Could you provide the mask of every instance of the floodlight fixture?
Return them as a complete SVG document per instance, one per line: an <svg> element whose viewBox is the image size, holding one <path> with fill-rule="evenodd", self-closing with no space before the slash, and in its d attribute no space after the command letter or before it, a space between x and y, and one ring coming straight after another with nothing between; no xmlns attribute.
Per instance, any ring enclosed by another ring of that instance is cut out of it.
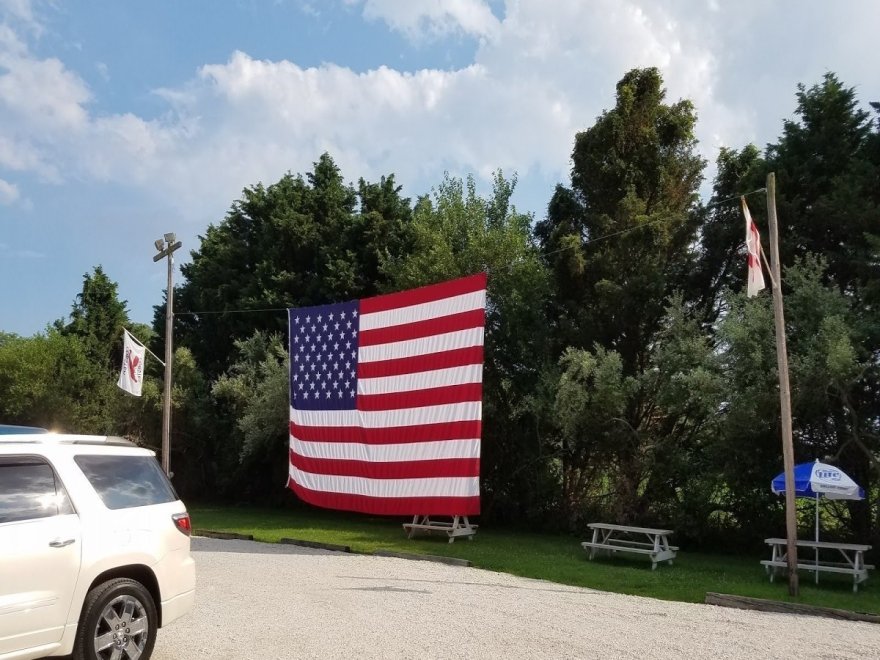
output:
<svg viewBox="0 0 880 660"><path fill-rule="evenodd" d="M157 239L154 243L155 246L158 251L162 251L164 248L164 243L163 239Z"/></svg>
<svg viewBox="0 0 880 660"><path fill-rule="evenodd" d="M175 242L176 238L176 234L172 232L173 233L165 233L164 236L165 241L169 244L171 244Z"/></svg>

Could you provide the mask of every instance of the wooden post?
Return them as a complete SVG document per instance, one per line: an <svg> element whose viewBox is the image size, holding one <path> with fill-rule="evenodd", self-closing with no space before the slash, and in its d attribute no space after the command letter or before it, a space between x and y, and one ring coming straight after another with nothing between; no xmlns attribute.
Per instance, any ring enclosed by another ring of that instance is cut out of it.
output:
<svg viewBox="0 0 880 660"><path fill-rule="evenodd" d="M794 457L789 380L783 304L781 271L779 251L778 228L775 201L775 173L770 172L766 181L769 232L770 238L774 312L781 412L782 437L785 479L785 501L788 575L789 579L789 594L796 597L799 593L799 584L797 572L797 531L794 474Z"/></svg>
<svg viewBox="0 0 880 660"><path fill-rule="evenodd" d="M173 335L173 254L170 249L167 254L167 282L166 305L165 361L164 374L163 414L162 435L162 466L165 473L170 477L170 437L172 406L171 396L172 392Z"/></svg>
<svg viewBox="0 0 880 660"><path fill-rule="evenodd" d="M172 388L173 332L173 252L182 246L181 242L176 240L175 233L165 233L163 239L156 240L154 244L159 252L152 258L155 263L163 258L167 258L166 326L165 349L165 364L162 436L162 467L167 476L171 477L170 464L170 436L172 404L171 400Z"/></svg>

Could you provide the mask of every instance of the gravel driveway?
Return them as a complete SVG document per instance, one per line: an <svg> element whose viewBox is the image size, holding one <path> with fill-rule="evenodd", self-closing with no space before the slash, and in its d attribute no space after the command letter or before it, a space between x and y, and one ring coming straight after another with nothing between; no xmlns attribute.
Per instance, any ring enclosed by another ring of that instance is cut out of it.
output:
<svg viewBox="0 0 880 660"><path fill-rule="evenodd" d="M354 555L278 545L198 538L192 540L198 579L196 611L159 632L154 660L212 659L358 658L677 658L880 658L880 625L792 615L767 614L613 594L479 570L411 560Z"/></svg>

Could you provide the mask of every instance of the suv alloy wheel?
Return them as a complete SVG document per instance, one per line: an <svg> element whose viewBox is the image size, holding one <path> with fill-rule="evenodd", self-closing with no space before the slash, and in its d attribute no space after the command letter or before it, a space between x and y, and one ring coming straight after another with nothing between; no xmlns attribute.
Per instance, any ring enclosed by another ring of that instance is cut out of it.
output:
<svg viewBox="0 0 880 660"><path fill-rule="evenodd" d="M88 594L79 625L73 660L138 660L150 657L156 638L158 619L155 604L150 594L139 582L126 578L119 578L98 585Z"/></svg>

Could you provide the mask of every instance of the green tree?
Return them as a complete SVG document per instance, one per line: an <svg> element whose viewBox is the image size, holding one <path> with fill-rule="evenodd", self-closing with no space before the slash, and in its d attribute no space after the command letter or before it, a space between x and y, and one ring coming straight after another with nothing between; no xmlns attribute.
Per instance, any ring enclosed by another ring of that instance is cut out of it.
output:
<svg viewBox="0 0 880 660"><path fill-rule="evenodd" d="M723 291L744 289L745 273L742 215L737 202L724 201L763 186L768 171L776 171L784 290L791 371L796 449L799 459L832 457L868 486L877 478L876 455L880 451L877 360L880 355L880 323L876 303L880 274L877 183L880 179L880 139L875 124L859 106L854 92L829 73L815 86L798 85L796 119L785 122L779 141L768 146L765 158L753 146L720 152L711 203L697 212L702 219L699 247L688 288L702 310L707 329L722 318L717 340L726 357L731 395L724 415L725 429L718 443L718 465L734 456L731 465L744 465L746 455L754 458L748 466L736 471L723 470L727 502L719 507L737 519L767 530L772 520L778 520L778 502L766 493L766 475L781 468L772 321L767 301L746 303ZM767 244L766 208L763 196L753 195L748 201ZM855 523L867 535L867 506L855 507Z"/></svg>
<svg viewBox="0 0 880 660"><path fill-rule="evenodd" d="M672 350L670 328L688 328L688 342L695 347L705 342L689 316L687 303L675 291L685 289L700 218L693 212L704 163L695 151L695 110L688 100L666 105L662 79L656 69L635 69L618 82L616 106L600 115L594 126L576 135L572 158L571 188L557 186L545 220L536 228L546 257L555 275L558 297L554 312L558 324L554 329L555 348L564 354L551 419L562 420L568 399L559 397L572 385L596 388L595 375L614 373L617 407L612 410L588 400L570 412L579 423L558 426L557 435L563 446L562 478L570 522L583 510L597 460L606 497L613 492L617 518L631 519L647 515L642 492L648 482L666 479L661 472L678 456L686 456L687 444L694 441L692 428L702 428L710 408L665 399L674 383L660 379L662 357ZM681 374L711 373L705 346L694 354L702 360L688 365ZM586 424L594 430L576 439L572 429L583 429ZM579 491L569 485L586 484Z"/></svg>
<svg viewBox="0 0 880 660"><path fill-rule="evenodd" d="M91 274L85 274L83 278L83 286L73 305L70 322L62 327L65 334L78 337L83 341L88 357L102 368L110 371L121 364L122 330L129 322L125 301L121 301L118 296L118 284L108 277L101 266L96 266Z"/></svg>
<svg viewBox="0 0 880 660"><path fill-rule="evenodd" d="M287 454L289 438L289 360L285 344L280 335L257 332L247 339L236 341L237 358L228 371L213 383L212 393L220 406L230 409L238 432L224 449L227 453L224 474L235 475L223 490L230 491L234 488L237 497L267 501L279 501L284 492L282 488L287 476Z"/></svg>
<svg viewBox="0 0 880 660"><path fill-rule="evenodd" d="M329 155L324 154L306 176L288 174L267 188L261 184L245 189L220 224L209 227L190 263L181 267L184 280L175 293L175 332L180 344L188 346L208 374L215 378L227 368L237 339L249 338L254 331L281 332L287 327L284 311L255 311L243 314L237 310L262 310L316 304L377 294L383 284L380 261L393 256L406 244L406 228L410 215L409 202L401 196L392 176L382 178L378 185L361 181L357 190L345 184L341 172ZM164 337L164 305L156 308L154 327L159 338Z"/></svg>
<svg viewBox="0 0 880 660"><path fill-rule="evenodd" d="M100 266L84 276L82 291L76 296L70 322L57 321L45 332L24 338L6 334L0 335L0 419L49 427L62 432L124 435L146 446L158 447L158 426L155 412L161 401L161 372L156 362L148 357L144 397L138 398L124 393L116 386L122 350L122 328L127 327L142 340L150 341L150 328L142 324L129 324L124 302L118 300L117 287Z"/></svg>
<svg viewBox="0 0 880 660"><path fill-rule="evenodd" d="M706 463L705 449L717 432L716 417L723 398L723 378L711 342L688 312L680 296L670 299L663 327L650 346L645 370L627 376L620 354L597 345L591 350L568 348L560 359L561 372L552 411L559 429L563 500L569 526L576 529L587 511L600 512L622 522L650 519L675 522L680 533L696 536L709 512L705 503L707 494L698 467ZM630 419L632 409L644 409L639 419Z"/></svg>
<svg viewBox="0 0 880 660"><path fill-rule="evenodd" d="M547 359L548 329L544 306L549 292L548 274L530 234L531 216L518 212L510 202L517 179L505 179L500 171L495 174L491 195L479 196L473 177L463 180L446 176L429 197L419 199L412 218L412 249L397 259L383 259L383 268L396 289L404 289L480 272L488 273L484 373L483 438L481 464L485 513L500 519L535 514L543 507L549 464L537 439L536 422L527 400Z"/></svg>
<svg viewBox="0 0 880 660"><path fill-rule="evenodd" d="M64 432L110 432L111 424L107 410L102 406L103 396L95 391L104 372L91 358L82 339L51 329L44 334L38 334L32 337L7 337L0 344L0 417L4 422L40 426Z"/></svg>
<svg viewBox="0 0 880 660"><path fill-rule="evenodd" d="M695 151L695 111L689 100L665 105L661 77L656 69L637 69L627 73L617 86L617 105L600 116L593 127L576 135L572 158L571 189L558 185L545 218L536 229L558 284L559 346L591 347L596 344L619 352L625 373L631 375L643 368L646 348L660 325L668 295L681 286L689 248L695 237L696 224L689 212L696 201L704 163Z"/></svg>
<svg viewBox="0 0 880 660"><path fill-rule="evenodd" d="M129 322L125 302L118 299L118 284L110 279L100 265L83 276L82 290L75 298L69 323L58 320L46 334L27 339L18 346L26 351L45 351L45 355L32 354L33 362L28 368L29 373L11 371L14 381L13 390L23 387L31 389L34 411L29 415L52 420L59 430L69 432L106 434L115 432L113 408L117 389L115 385L121 360L122 330ZM41 405L53 405L53 410L39 411Z"/></svg>
<svg viewBox="0 0 880 660"><path fill-rule="evenodd" d="M825 260L809 256L786 270L786 314L796 461L831 460L869 486L872 480L868 465L877 465L876 442L871 419L858 404L866 376L875 370L859 329L854 301L827 282ZM769 493L768 478L782 470L782 465L773 314L768 296L749 299L740 294L728 296L728 312L719 325L719 339L728 395L718 441L713 446L713 462L720 481L726 485L724 501L718 504L740 525L753 527L756 534L777 532L782 524L781 501ZM861 504L851 507L861 539L869 535L868 507Z"/></svg>
<svg viewBox="0 0 880 660"><path fill-rule="evenodd" d="M858 297L865 280L877 278L877 246L867 239L880 233L880 210L877 183L880 179L880 164L876 152L877 133L868 112L860 108L854 89L845 87L833 73L826 73L822 82L809 88L799 84L797 96L796 121L786 121L778 143L768 146L767 167L776 171L779 191L778 210L781 224L785 229L785 248L788 263L809 253L823 255L828 265L826 276L844 291Z"/></svg>
<svg viewBox="0 0 880 660"><path fill-rule="evenodd" d="M846 445L839 459L867 486L880 478L876 457L880 455L880 339L880 219L880 133L876 119L860 107L854 88L847 87L833 74L828 72L817 86L798 86L796 120L787 122L778 143L768 148L768 167L778 170L780 222L785 231L784 248L788 264L814 253L823 259L822 282L838 289L843 294L848 314L828 314L824 326L812 324L814 352L810 359L821 361L827 353L829 362L813 372L829 389L827 396L816 396L811 411L824 422L815 421L808 429L811 444ZM855 520L864 532L868 526L865 508Z"/></svg>

